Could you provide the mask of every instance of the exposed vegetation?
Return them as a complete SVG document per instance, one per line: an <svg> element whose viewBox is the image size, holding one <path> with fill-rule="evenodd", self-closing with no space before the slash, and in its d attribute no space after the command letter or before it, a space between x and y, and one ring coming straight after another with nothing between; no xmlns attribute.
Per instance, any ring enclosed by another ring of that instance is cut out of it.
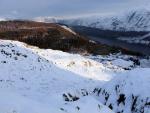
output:
<svg viewBox="0 0 150 113"><path fill-rule="evenodd" d="M76 34L74 34L65 29L59 25L58 24L46 23L37 22L29 21L21 21L17 20L19 21L6 21L0 22L0 38L3 39L16 40L24 42L31 45L37 46L41 48L48 48L58 50L62 50L62 51L79 53L86 54L90 53L95 54L106 54L118 52L121 50L124 52L128 52L127 51L119 48L107 46L102 44L97 44L88 40L88 39L83 37L83 36Z"/></svg>

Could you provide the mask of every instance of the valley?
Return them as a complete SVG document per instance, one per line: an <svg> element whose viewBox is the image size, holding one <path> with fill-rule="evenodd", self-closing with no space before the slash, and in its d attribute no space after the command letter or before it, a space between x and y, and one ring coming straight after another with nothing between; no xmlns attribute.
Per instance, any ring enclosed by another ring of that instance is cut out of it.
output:
<svg viewBox="0 0 150 113"><path fill-rule="evenodd" d="M86 37L91 40L95 40L93 41L97 42L101 44L105 44L113 47L119 47L129 51L149 56L150 54L150 44L144 43L139 43L143 41L142 40L138 42L135 42L134 44L134 37L136 37L136 39L140 39L140 37L144 36L150 33L148 32L140 32L132 31L128 32L120 31L101 30L101 29L85 27L77 26L72 26L71 28L77 32L78 33ZM119 37L125 37L124 40ZM129 41L131 40L132 42Z"/></svg>
<svg viewBox="0 0 150 113"><path fill-rule="evenodd" d="M2 39L11 40L15 40L27 43L27 44L35 46L42 48L47 49L61 50L65 52L70 52L82 54L94 54L98 55L102 54L106 55L112 53L117 53L121 51L124 53L129 51L118 47L112 47L105 44L96 43L93 41L91 41L84 36L77 34L79 33L75 33L68 27L63 25L52 23L37 22L31 21L25 21L21 20L19 21L4 21L0 22L0 28L1 26L0 33L0 38Z"/></svg>
<svg viewBox="0 0 150 113"><path fill-rule="evenodd" d="M129 51L136 52L141 53L139 54L149 55L150 43L150 38L149 34L150 30L150 11L145 9L136 9L138 10L125 11L127 12L116 14L117 15L103 16L97 15L82 17L65 19L63 18L43 17L39 17L34 19L35 21L51 23L56 23L63 24L68 26L80 34L85 36L87 39L87 37L92 40L99 42L102 44L106 44L106 45L119 47L125 49Z"/></svg>
<svg viewBox="0 0 150 113"><path fill-rule="evenodd" d="M63 18L41 17L26 20L20 19L0 19L0 113L150 113L150 13L146 10L139 11L132 11L121 16L120 15L107 17L84 17L64 19Z"/></svg>

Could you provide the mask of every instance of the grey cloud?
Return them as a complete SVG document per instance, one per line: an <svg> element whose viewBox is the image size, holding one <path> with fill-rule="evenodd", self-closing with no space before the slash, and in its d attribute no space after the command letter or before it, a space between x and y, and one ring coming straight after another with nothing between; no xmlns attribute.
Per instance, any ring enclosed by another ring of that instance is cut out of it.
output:
<svg viewBox="0 0 150 113"><path fill-rule="evenodd" d="M9 17L24 18L31 18L39 16L67 16L72 15L70 16L77 15L93 13L115 13L141 7L145 8L149 8L149 7L145 5L149 4L148 0L0 0L0 17L3 16Z"/></svg>

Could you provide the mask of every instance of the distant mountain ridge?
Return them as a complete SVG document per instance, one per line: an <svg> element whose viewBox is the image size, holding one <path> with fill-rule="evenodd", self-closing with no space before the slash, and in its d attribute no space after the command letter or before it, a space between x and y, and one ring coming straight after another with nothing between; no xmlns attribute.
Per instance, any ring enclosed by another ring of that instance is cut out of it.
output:
<svg viewBox="0 0 150 113"><path fill-rule="evenodd" d="M150 31L150 12L149 10L141 9L139 10L135 10L125 13L112 16L104 17L100 16L96 16L82 17L69 19L46 17L39 17L33 20L38 21L52 23L60 23L73 26L83 26L97 28L110 30L132 31Z"/></svg>

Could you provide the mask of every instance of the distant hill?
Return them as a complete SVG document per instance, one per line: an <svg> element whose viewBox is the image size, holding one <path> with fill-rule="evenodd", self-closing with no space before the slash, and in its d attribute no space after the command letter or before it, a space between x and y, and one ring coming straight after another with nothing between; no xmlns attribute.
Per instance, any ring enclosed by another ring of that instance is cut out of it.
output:
<svg viewBox="0 0 150 113"><path fill-rule="evenodd" d="M31 45L38 46L38 47L48 49L48 48L57 50L61 50L67 52L77 53L86 54L108 54L116 52L120 52L121 48L111 47L103 44L99 44L84 37L76 33L66 26L53 23L44 23L40 22L28 21L14 20L16 21L1 21L0 24L0 37L1 39L16 40L24 42ZM123 48L122 51L126 52Z"/></svg>

